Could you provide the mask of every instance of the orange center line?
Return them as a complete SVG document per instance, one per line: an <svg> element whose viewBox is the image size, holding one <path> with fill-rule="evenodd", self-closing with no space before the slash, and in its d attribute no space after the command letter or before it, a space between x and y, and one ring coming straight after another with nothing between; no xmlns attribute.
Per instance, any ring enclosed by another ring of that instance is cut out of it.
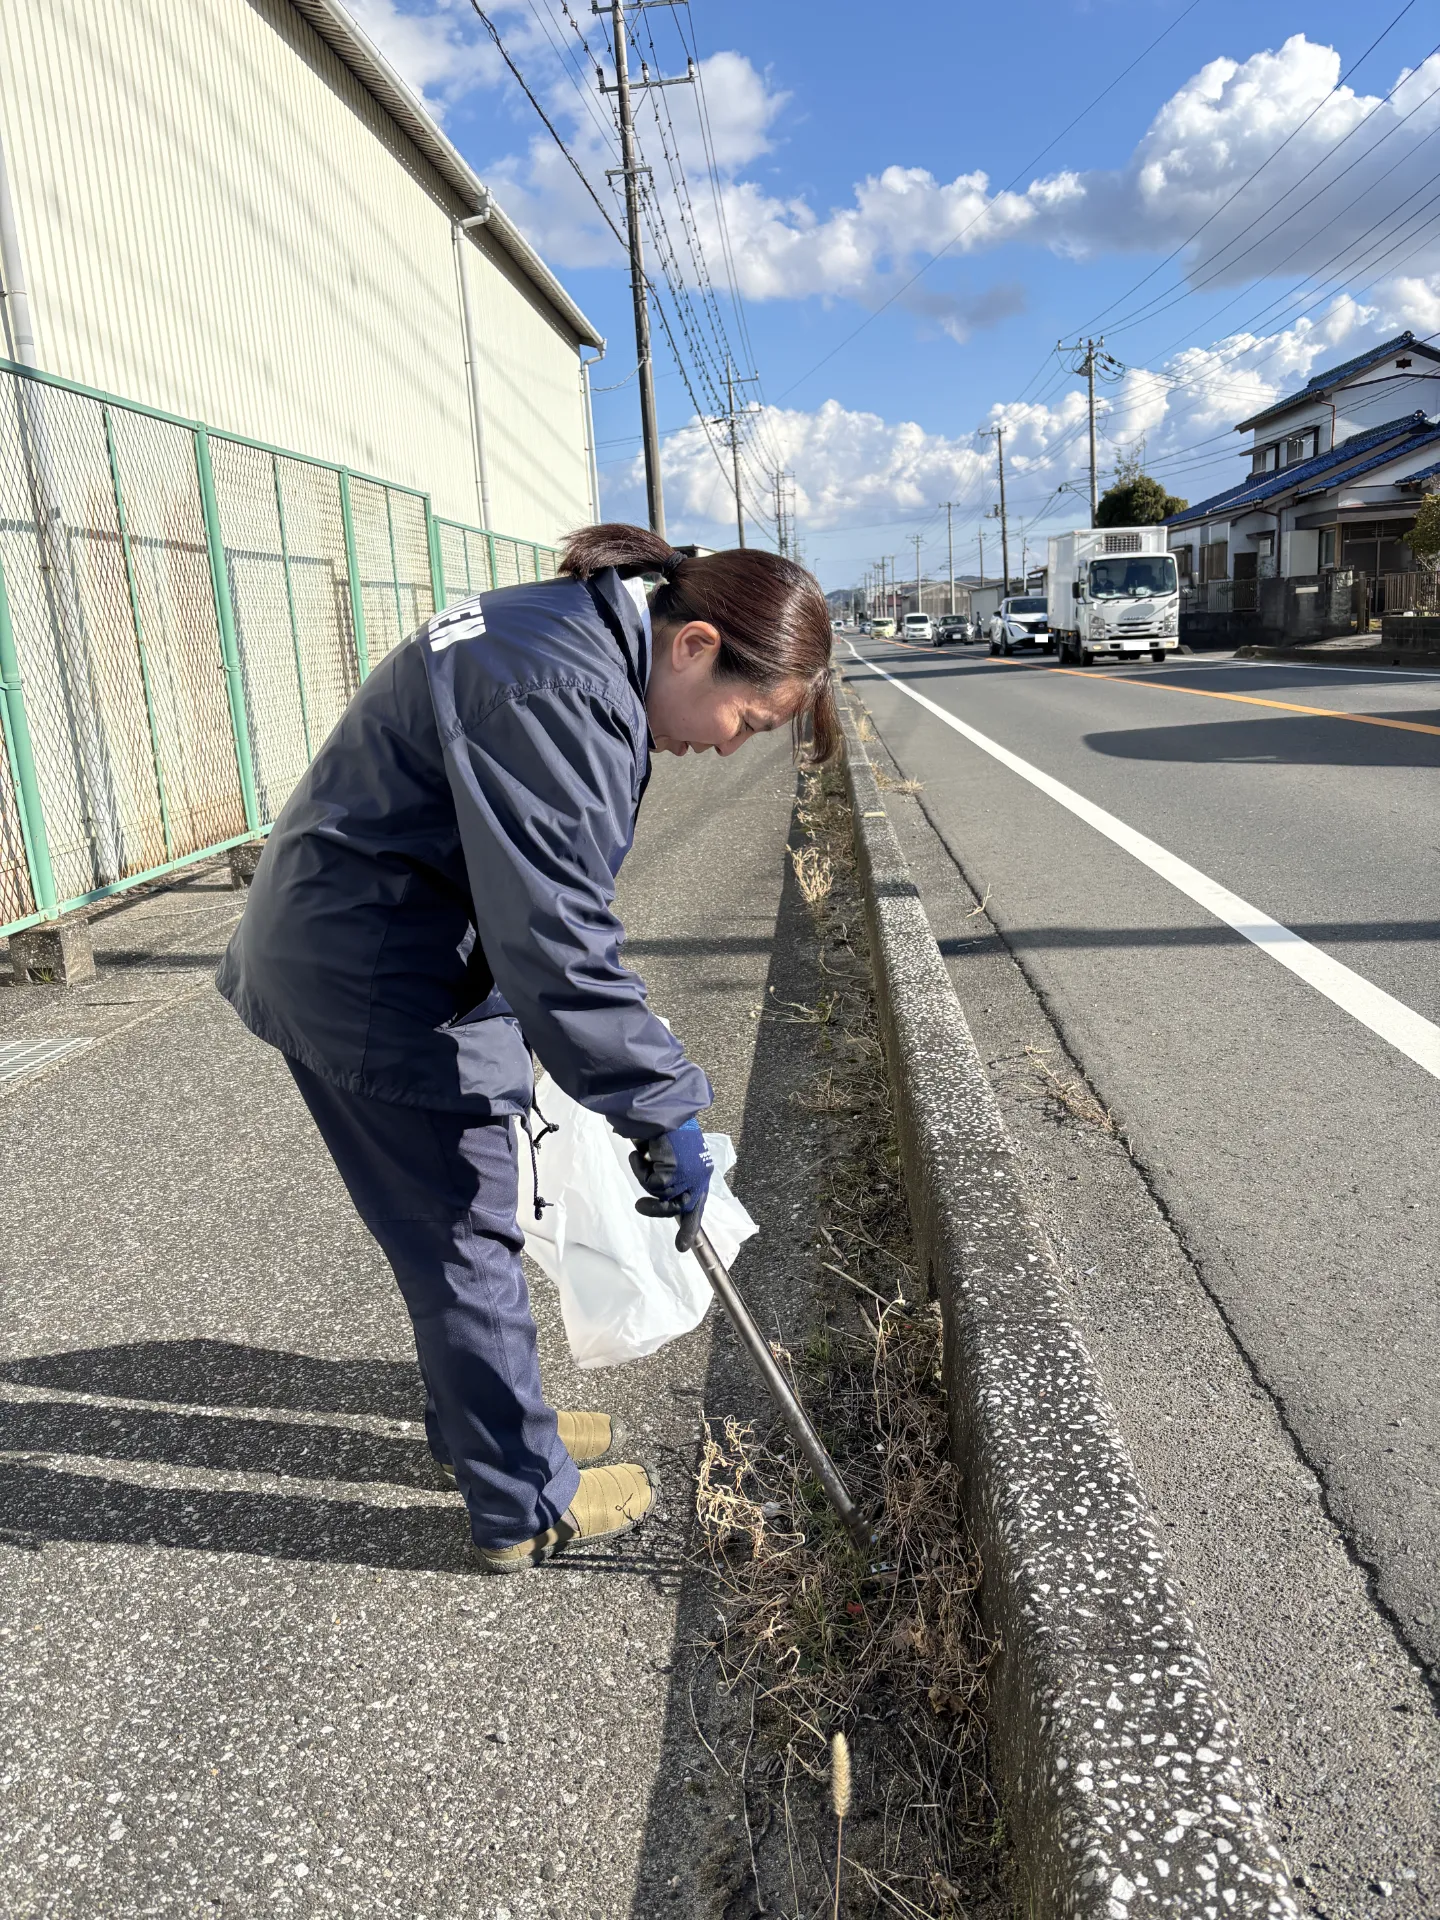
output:
<svg viewBox="0 0 1440 1920"><path fill-rule="evenodd" d="M1043 666L1041 662L1015 661L1008 664L1030 670L1060 673L1089 680L1100 678L1117 683L1259 706L1293 713L1419 733L1440 737L1440 726L1413 721L1357 714L1224 691L1173 685L1152 679L1093 672L1082 669Z"/></svg>

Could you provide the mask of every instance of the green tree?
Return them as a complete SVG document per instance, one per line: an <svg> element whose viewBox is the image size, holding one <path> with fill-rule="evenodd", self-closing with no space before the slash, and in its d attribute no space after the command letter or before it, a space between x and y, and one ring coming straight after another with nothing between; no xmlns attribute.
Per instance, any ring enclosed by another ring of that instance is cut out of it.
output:
<svg viewBox="0 0 1440 1920"><path fill-rule="evenodd" d="M1440 493L1427 492L1421 501L1414 526L1406 540L1416 561L1421 565L1436 565L1440 560Z"/></svg>
<svg viewBox="0 0 1440 1920"><path fill-rule="evenodd" d="M1160 482L1143 473L1122 469L1120 477L1099 498L1096 523L1102 527L1156 525L1186 507L1189 501L1169 494Z"/></svg>

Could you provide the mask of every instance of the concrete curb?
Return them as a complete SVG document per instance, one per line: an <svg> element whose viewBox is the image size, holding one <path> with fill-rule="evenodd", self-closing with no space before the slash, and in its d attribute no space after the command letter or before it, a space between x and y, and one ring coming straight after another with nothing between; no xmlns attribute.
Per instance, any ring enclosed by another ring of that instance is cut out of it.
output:
<svg viewBox="0 0 1440 1920"><path fill-rule="evenodd" d="M1214 1688L1207 1659L1166 1569L1164 1552L1096 1369L1067 1310L1056 1264L1027 1199L1004 1123L857 733L847 714L847 774L880 1014L917 1251L943 1315L953 1443L984 1568L981 1605L1001 1648L991 1674L991 1748L1021 1877L1021 1913L1070 1920L1226 1920L1226 1916L1299 1916L1284 1865L1264 1826L1256 1787L1242 1763L1237 1732Z"/></svg>
<svg viewBox="0 0 1440 1920"><path fill-rule="evenodd" d="M1345 648L1291 647L1251 644L1235 648L1235 657L1259 661L1273 660L1282 662L1327 665L1406 668L1430 670L1440 666L1440 651L1390 646Z"/></svg>

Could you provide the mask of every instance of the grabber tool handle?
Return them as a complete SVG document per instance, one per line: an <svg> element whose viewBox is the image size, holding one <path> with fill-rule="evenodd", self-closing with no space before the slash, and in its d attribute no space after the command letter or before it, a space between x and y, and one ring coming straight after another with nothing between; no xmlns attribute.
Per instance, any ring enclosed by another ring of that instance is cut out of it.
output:
<svg viewBox="0 0 1440 1920"><path fill-rule="evenodd" d="M701 1268L736 1328L770 1394L815 1473L828 1500L863 1555L871 1555L876 1537L857 1509L834 1462L804 1410L726 1268L702 1228L693 1249Z"/></svg>

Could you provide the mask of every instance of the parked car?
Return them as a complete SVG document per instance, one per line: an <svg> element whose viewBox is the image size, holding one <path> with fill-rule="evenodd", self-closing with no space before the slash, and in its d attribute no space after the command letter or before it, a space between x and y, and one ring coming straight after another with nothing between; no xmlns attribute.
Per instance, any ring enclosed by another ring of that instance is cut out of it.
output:
<svg viewBox="0 0 1440 1920"><path fill-rule="evenodd" d="M874 637L894 637L896 630L896 623L894 619L889 617L876 617L871 621L869 630Z"/></svg>
<svg viewBox="0 0 1440 1920"><path fill-rule="evenodd" d="M942 616L936 623L936 645L967 642L972 638L973 632L972 624L967 616L957 614Z"/></svg>
<svg viewBox="0 0 1440 1920"><path fill-rule="evenodd" d="M991 655L1002 654L1008 656L1021 647L1038 646L1049 652L1054 649L1048 626L1048 602L1044 595L1006 597L990 622L989 651Z"/></svg>
<svg viewBox="0 0 1440 1920"><path fill-rule="evenodd" d="M903 638L912 643L935 643L936 628L933 618L928 614L922 612L907 614L904 618Z"/></svg>
<svg viewBox="0 0 1440 1920"><path fill-rule="evenodd" d="M857 624L858 631L863 635L871 632L872 624L871 620L867 617L860 619Z"/></svg>

